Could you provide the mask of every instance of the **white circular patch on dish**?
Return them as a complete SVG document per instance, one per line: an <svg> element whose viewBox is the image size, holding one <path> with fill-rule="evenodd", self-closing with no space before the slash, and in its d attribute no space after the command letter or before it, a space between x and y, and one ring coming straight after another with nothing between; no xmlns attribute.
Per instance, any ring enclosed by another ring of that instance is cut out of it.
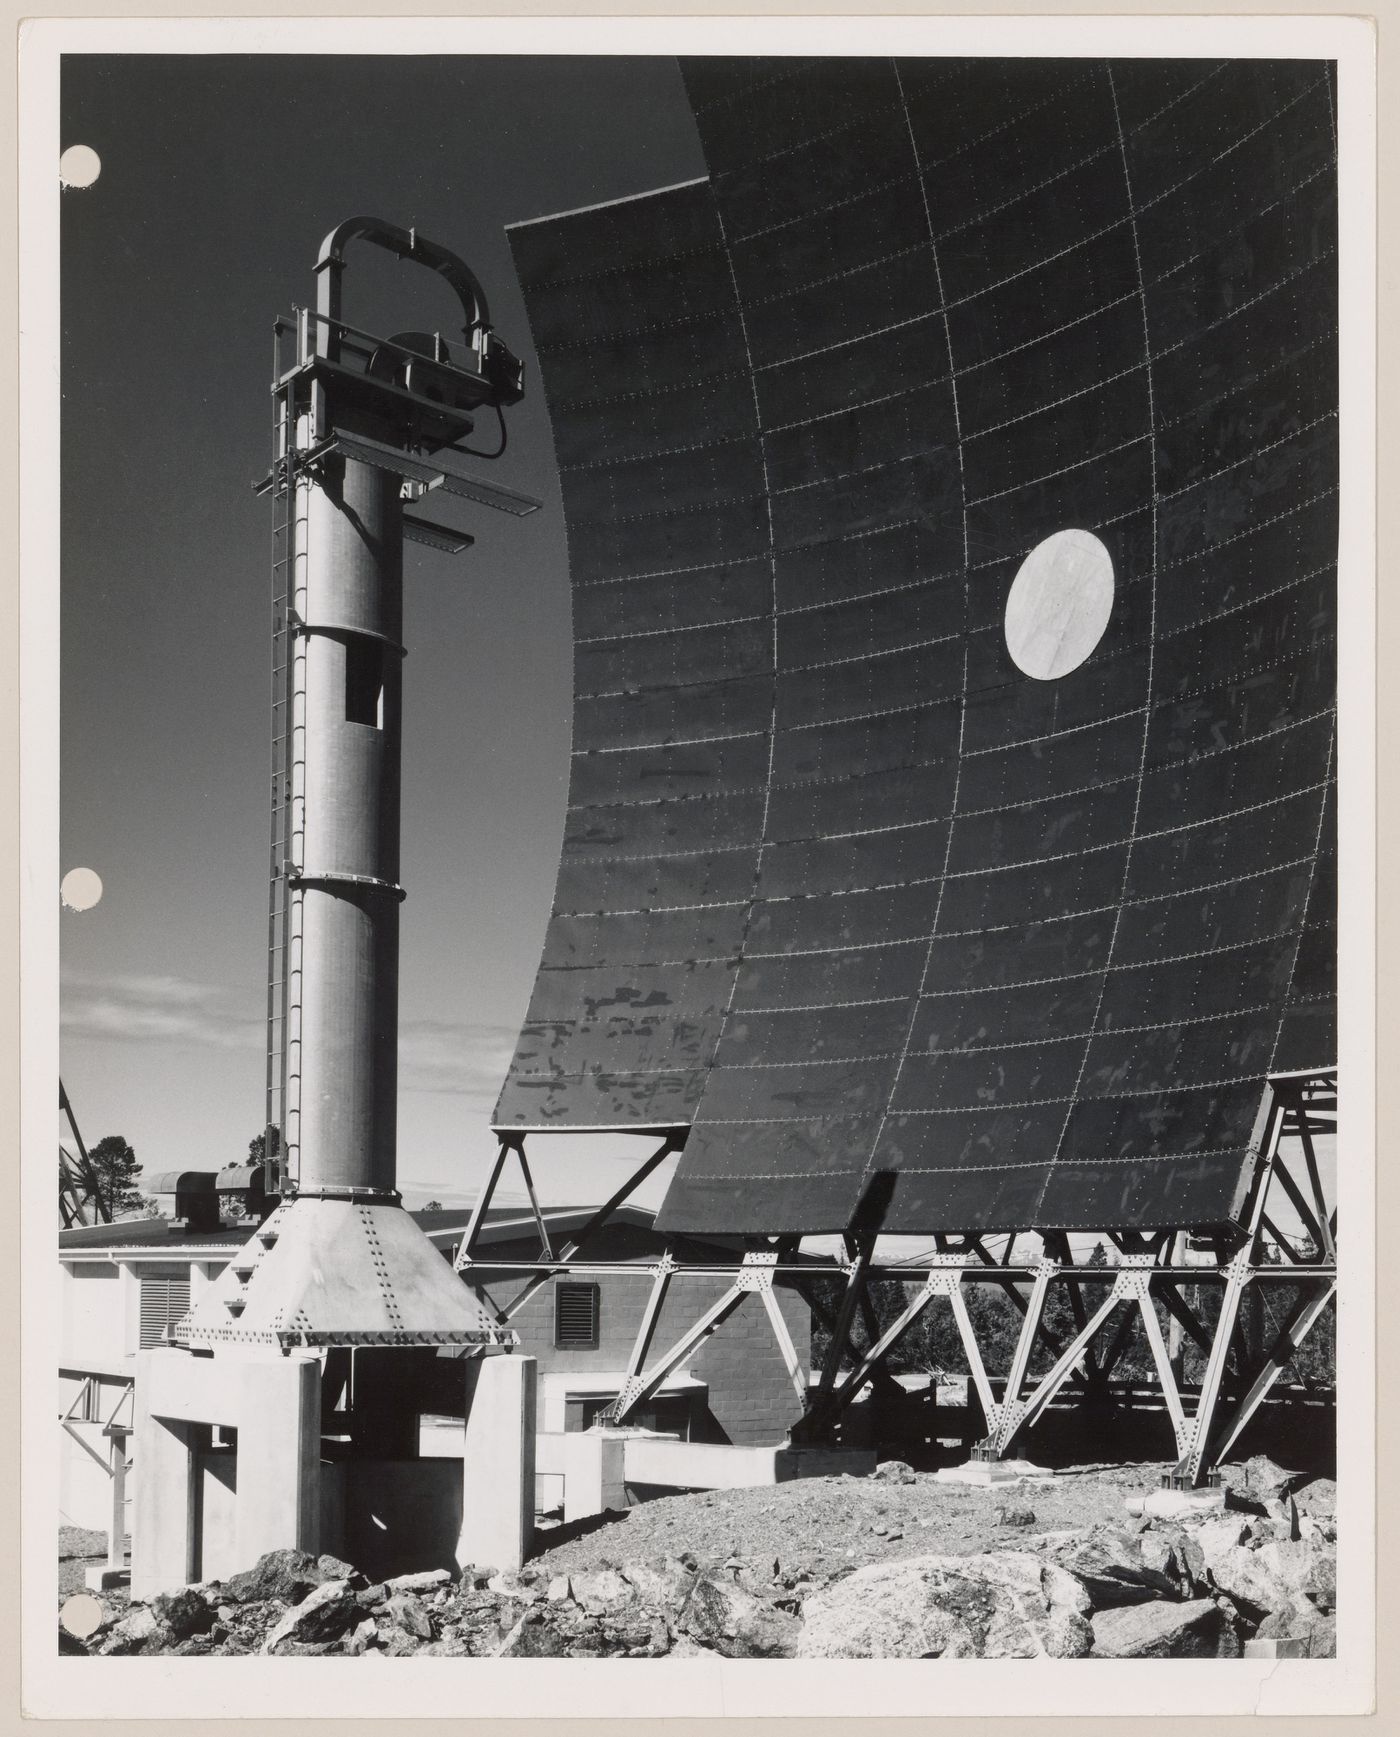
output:
<svg viewBox="0 0 1400 1737"><path fill-rule="evenodd" d="M63 877L60 889L61 902L66 908L76 911L85 911L94 908L102 897L103 885L99 875L89 867L79 867L71 870Z"/></svg>
<svg viewBox="0 0 1400 1737"><path fill-rule="evenodd" d="M1114 596L1113 561L1102 541L1087 531L1071 528L1046 538L1026 558L1014 578L1005 609L1005 638L1012 659L1023 672L1037 680L1054 680L1074 670L1088 658L1100 641L1110 619Z"/></svg>
<svg viewBox="0 0 1400 1737"><path fill-rule="evenodd" d="M63 151L60 158L59 169L61 185L66 188L87 188L95 183L101 173L101 162L98 153L90 147L81 144L71 146Z"/></svg>

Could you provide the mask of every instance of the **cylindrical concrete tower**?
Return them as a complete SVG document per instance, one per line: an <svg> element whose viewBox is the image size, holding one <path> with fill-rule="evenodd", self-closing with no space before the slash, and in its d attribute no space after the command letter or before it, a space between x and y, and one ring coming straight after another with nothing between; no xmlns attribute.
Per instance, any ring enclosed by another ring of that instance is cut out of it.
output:
<svg viewBox="0 0 1400 1737"><path fill-rule="evenodd" d="M287 894L280 974L286 1012L282 1202L181 1325L181 1337L193 1347L251 1344L356 1348L515 1343L515 1335L453 1271L399 1202L396 1173L403 567L404 536L440 548L463 549L471 536L404 511L404 500L435 488L519 515L540 504L457 468L447 453L473 456L462 445L481 406L499 411L522 396L520 365L492 331L481 287L461 260L436 244L375 219L352 217L326 237L318 263L318 306L298 316L296 366L274 368L280 446L267 487L287 516L291 577L288 588L285 753L279 776L276 887ZM442 275L463 303L464 343L456 352L435 333L376 339L341 321L339 286L347 243L369 242ZM375 1383L360 1382L355 1407L366 1416Z"/></svg>
<svg viewBox="0 0 1400 1737"><path fill-rule="evenodd" d="M300 482L303 534L297 569L294 605L304 660L304 822L299 854L301 988L298 1193L392 1192L395 1186L398 978L402 613L402 509L399 478L361 462L333 457Z"/></svg>

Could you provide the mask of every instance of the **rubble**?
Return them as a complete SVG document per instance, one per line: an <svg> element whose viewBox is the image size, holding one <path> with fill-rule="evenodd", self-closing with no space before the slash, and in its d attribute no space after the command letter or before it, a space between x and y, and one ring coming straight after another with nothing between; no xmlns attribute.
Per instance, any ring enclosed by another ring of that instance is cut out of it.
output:
<svg viewBox="0 0 1400 1737"><path fill-rule="evenodd" d="M1261 1466L1247 1473L1253 1493L1229 1508L1201 1506L1128 1518L1125 1498L1151 1480L1140 1471L1092 1486L1067 1477L1038 1495L1041 1532L1029 1510L1009 1510L999 1492L953 1487L889 1461L882 1479L810 1479L783 1486L660 1499L542 1553L518 1572L473 1565L456 1577L441 1567L373 1583L350 1562L293 1550L274 1551L225 1581L171 1590L146 1604L110 1602L86 1649L104 1655L407 1657L1076 1658L1335 1656L1335 1493Z"/></svg>
<svg viewBox="0 0 1400 1737"><path fill-rule="evenodd" d="M1122 1605L1095 1613L1092 1622L1094 1656L1113 1658L1237 1657L1239 1649L1224 1613L1211 1598L1179 1603L1144 1603Z"/></svg>
<svg viewBox="0 0 1400 1737"><path fill-rule="evenodd" d="M1092 1638L1085 1618L1091 1603L1081 1583L1027 1551L960 1557L934 1556L863 1568L805 1601L797 1656L804 1658L981 1657L1077 1657L1088 1653Z"/></svg>
<svg viewBox="0 0 1400 1737"><path fill-rule="evenodd" d="M347 1579L324 1582L312 1590L307 1597L287 1611L269 1632L262 1650L266 1653L274 1653L282 1642L293 1641L302 1646L338 1638L356 1619L358 1607Z"/></svg>

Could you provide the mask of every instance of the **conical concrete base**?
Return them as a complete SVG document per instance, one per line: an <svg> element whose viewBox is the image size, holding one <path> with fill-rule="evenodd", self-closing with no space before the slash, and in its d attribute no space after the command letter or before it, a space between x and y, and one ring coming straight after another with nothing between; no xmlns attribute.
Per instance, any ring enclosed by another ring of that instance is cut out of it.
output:
<svg viewBox="0 0 1400 1737"><path fill-rule="evenodd" d="M306 1195L277 1207L173 1333L176 1342L195 1348L254 1344L293 1347L518 1343L514 1330L498 1325L476 1293L463 1282L402 1207L392 1202L328 1199Z"/></svg>

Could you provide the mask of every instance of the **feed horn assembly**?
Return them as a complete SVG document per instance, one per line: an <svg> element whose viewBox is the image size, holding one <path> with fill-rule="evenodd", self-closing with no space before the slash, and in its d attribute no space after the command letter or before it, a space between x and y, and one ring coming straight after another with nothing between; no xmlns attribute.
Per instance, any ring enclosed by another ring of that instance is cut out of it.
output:
<svg viewBox="0 0 1400 1737"><path fill-rule="evenodd" d="M518 1342L404 1211L396 1180L403 570L405 538L457 553L473 539L412 509L432 490L519 516L540 503L474 475L473 462L505 450L505 410L522 398L522 366L492 329L486 299L472 271L447 249L374 218L353 217L328 234L316 263L317 305L275 325L275 463L258 489L273 499L273 774L269 952L268 1139L274 1209L172 1332L173 1345L146 1353L138 1413L137 1499L147 1517L132 1563L136 1593L247 1566L266 1548L290 1546L380 1557L386 1570L425 1566L427 1518L471 1508L459 1463L418 1459L418 1413L456 1407L471 1425L472 1395L491 1390L483 1410L499 1417L507 1388L516 1398L515 1436L533 1427L533 1387L519 1357L455 1360L445 1346L480 1353ZM439 274L462 303L461 341L415 331L375 338L342 319L341 284L350 242L368 243ZM234 1444L233 1485L208 1456ZM498 1479L488 1498L498 1508L511 1504ZM190 1502L170 1499L184 1476ZM488 438L469 442L484 415ZM236 1493L220 1498L210 1477Z"/></svg>

